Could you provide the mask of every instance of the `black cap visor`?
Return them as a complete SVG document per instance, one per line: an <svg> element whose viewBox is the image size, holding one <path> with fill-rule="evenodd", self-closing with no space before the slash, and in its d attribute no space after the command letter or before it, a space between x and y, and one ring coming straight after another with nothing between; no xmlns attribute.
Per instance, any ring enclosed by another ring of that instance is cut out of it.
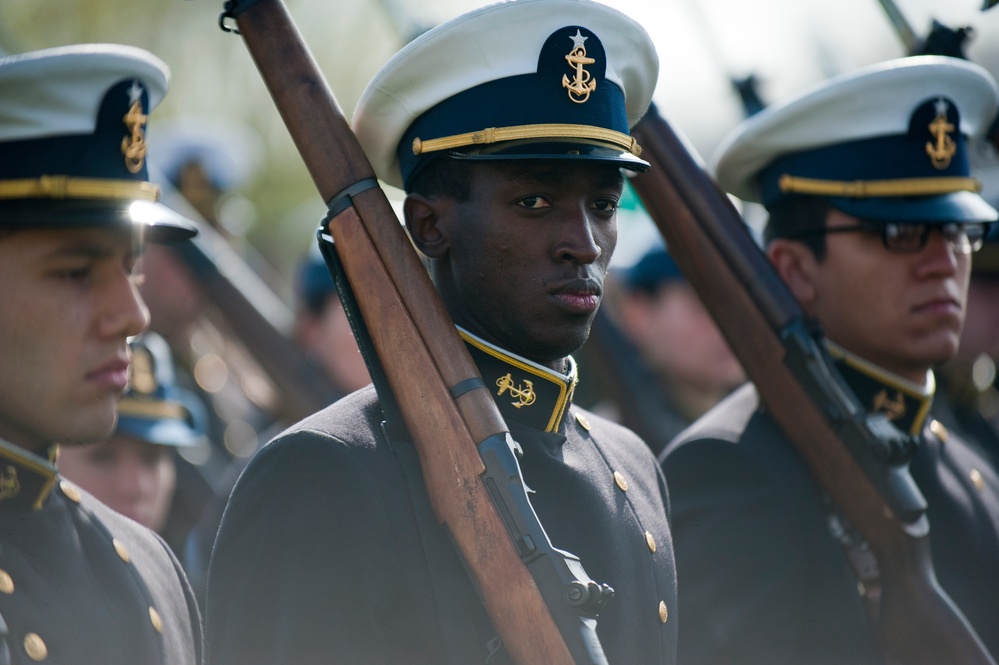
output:
<svg viewBox="0 0 999 665"><path fill-rule="evenodd" d="M0 202L0 228L55 228L97 226L131 226L137 230L142 230L146 240L152 242L165 242L189 239L198 233L195 223L181 216L160 203L139 200L135 201L72 199L20 199Z"/></svg>
<svg viewBox="0 0 999 665"><path fill-rule="evenodd" d="M596 142L589 142L576 139L571 141L531 140L503 142L466 150L449 150L446 155L455 159L475 161L518 160L578 160L614 163L627 170L640 173L649 170L649 163L618 147Z"/></svg>
<svg viewBox="0 0 999 665"><path fill-rule="evenodd" d="M962 191L936 196L906 197L878 197L864 198L828 197L829 203L835 208L845 213L862 219L887 222L938 222L942 224L954 222L994 222L999 220L999 212L975 192Z"/></svg>

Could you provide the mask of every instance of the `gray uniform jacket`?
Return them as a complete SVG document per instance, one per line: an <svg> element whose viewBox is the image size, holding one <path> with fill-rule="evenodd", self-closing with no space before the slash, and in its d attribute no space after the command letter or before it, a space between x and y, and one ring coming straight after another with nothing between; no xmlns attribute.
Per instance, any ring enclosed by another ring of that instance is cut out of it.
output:
<svg viewBox="0 0 999 665"><path fill-rule="evenodd" d="M882 662L865 602L858 592L858 578L839 539L841 520L836 519L798 454L759 402L755 388L749 383L703 417L671 444L661 458L671 491L673 524L684 621L679 652L683 665L740 663L857 665ZM999 478L969 445L947 432L931 419L921 420L930 404L909 404L907 423L923 434L910 471L928 501L932 553L938 580L992 650L999 647Z"/></svg>
<svg viewBox="0 0 999 665"><path fill-rule="evenodd" d="M197 605L180 565L161 537L119 514L59 476L48 461L4 443L0 445L0 663L43 663L83 665L194 665L202 661L200 620Z"/></svg>
<svg viewBox="0 0 999 665"><path fill-rule="evenodd" d="M433 517L411 443L386 440L380 426L382 416L375 391L369 386L286 431L259 452L237 482L223 518L211 562L206 610L208 661L213 665L271 663L393 663L420 664L510 662L446 533ZM598 632L610 664L675 663L676 639L676 585L664 480L647 446L631 432L570 405L575 369L566 378L483 344L469 346L487 385L492 387L512 435L525 451L520 461L536 512L554 545L579 556L589 576L616 589L614 600L598 617Z"/></svg>

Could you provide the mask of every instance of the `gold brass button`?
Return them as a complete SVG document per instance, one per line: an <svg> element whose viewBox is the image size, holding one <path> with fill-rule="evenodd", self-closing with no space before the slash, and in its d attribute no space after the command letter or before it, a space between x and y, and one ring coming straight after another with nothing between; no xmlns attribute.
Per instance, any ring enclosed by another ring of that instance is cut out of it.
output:
<svg viewBox="0 0 999 665"><path fill-rule="evenodd" d="M28 657L35 661L43 661L47 656L47 648L41 637L35 633L29 633L24 636L23 646Z"/></svg>
<svg viewBox="0 0 999 665"><path fill-rule="evenodd" d="M12 594L14 590L14 583L12 577L4 570L0 568L0 593L7 594Z"/></svg>
<svg viewBox="0 0 999 665"><path fill-rule="evenodd" d="M626 479L622 473L616 470L613 475L614 480L618 487L623 491L628 491L628 483Z"/></svg>
<svg viewBox="0 0 999 665"><path fill-rule="evenodd" d="M938 437L942 443L946 443L949 437L949 433L946 427L939 421L934 419L930 423L929 427L932 433Z"/></svg>
<svg viewBox="0 0 999 665"><path fill-rule="evenodd" d="M650 551L654 553L657 548L655 540L653 535L649 531L645 531L645 536L646 542Z"/></svg>
<svg viewBox="0 0 999 665"><path fill-rule="evenodd" d="M78 503L81 501L81 496L78 488L67 480L62 480L59 485L62 492L69 500Z"/></svg>
<svg viewBox="0 0 999 665"><path fill-rule="evenodd" d="M981 473L976 469L972 469L969 475L970 479L974 486L977 491L982 492L984 489L984 480Z"/></svg>
<svg viewBox="0 0 999 665"><path fill-rule="evenodd" d="M126 547L118 539L114 538L112 541L113 546L115 550L121 559L126 563L130 563L130 556L128 551Z"/></svg>
<svg viewBox="0 0 999 665"><path fill-rule="evenodd" d="M158 633L162 633L163 626L163 622L161 617L158 612L154 608L150 606L149 611L150 620L153 627Z"/></svg>
<svg viewBox="0 0 999 665"><path fill-rule="evenodd" d="M661 623L666 623L668 619L668 610L666 605L664 601L661 601L658 608L659 616Z"/></svg>
<svg viewBox="0 0 999 665"><path fill-rule="evenodd" d="M590 431L591 427L587 419L584 415L580 413L576 413L575 417L579 425L586 431Z"/></svg>

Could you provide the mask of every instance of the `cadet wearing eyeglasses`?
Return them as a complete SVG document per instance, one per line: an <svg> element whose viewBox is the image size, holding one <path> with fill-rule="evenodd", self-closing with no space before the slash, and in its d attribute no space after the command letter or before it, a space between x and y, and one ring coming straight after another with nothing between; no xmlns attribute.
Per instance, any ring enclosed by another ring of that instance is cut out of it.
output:
<svg viewBox="0 0 999 665"><path fill-rule="evenodd" d="M974 140L997 117L997 85L983 69L963 61L936 56L897 60L842 76L743 122L723 143L715 160L718 182L743 200L761 201L771 213L765 233L767 255L804 310L823 325L829 349L847 382L871 411L881 411L919 442L910 468L929 505L932 551L938 580L995 654L999 646L999 476L974 449L927 416L936 386L932 368L955 355L964 319L971 262L987 228L999 214L978 195L978 183L970 177L968 158ZM678 658L687 665L738 663L882 663L874 630L879 588L877 564L835 511L749 383L670 443L661 459L670 490L680 596L684 616Z"/></svg>

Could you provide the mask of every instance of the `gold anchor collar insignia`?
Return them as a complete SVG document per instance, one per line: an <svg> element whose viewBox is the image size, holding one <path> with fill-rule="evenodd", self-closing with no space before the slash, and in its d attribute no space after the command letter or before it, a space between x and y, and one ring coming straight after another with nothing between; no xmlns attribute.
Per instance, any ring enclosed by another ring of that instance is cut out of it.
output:
<svg viewBox="0 0 999 665"><path fill-rule="evenodd" d="M881 413L904 432L915 435L921 432L928 416L935 390L935 378L932 372L928 372L925 385L921 386L896 375L852 353L826 339L826 346L847 384L853 389L861 403L872 413Z"/></svg>
<svg viewBox="0 0 999 665"><path fill-rule="evenodd" d="M504 350L458 327L458 330L484 380L486 387L490 389L504 418L523 423L547 432L555 432L559 430L569 406L578 377L574 360L568 357L566 374L557 373L543 366Z"/></svg>
<svg viewBox="0 0 999 665"><path fill-rule="evenodd" d="M49 495L58 478L54 460L48 460L18 447L0 438L0 511L19 510L39 510Z"/></svg>
<svg viewBox="0 0 999 665"><path fill-rule="evenodd" d="M958 128L948 120L947 115L949 103L942 98L938 98L934 106L936 114L935 119L926 127L933 139L926 142L925 148L934 168L943 170L949 167L952 158L956 153L957 149L955 141L952 135Z"/></svg>

